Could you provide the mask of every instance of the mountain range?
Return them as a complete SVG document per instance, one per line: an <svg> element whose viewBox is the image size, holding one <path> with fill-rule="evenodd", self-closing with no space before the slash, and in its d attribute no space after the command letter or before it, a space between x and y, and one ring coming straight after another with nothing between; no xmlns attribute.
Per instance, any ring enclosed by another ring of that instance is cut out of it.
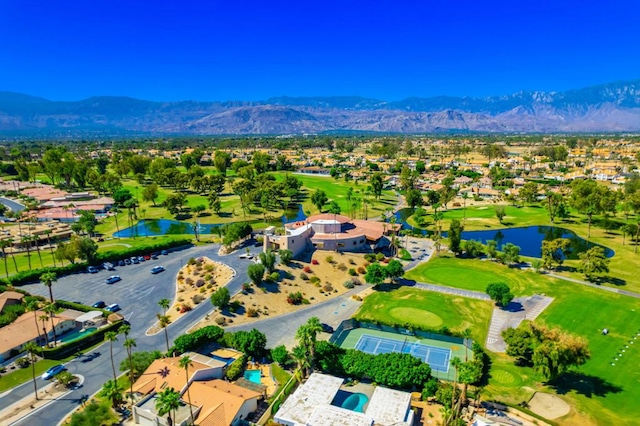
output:
<svg viewBox="0 0 640 426"><path fill-rule="evenodd" d="M577 132L640 132L640 79L606 84L562 92L521 91L507 96L409 98L394 102L354 96L332 97L276 97L256 102L231 101L225 102L154 102L125 97L93 97L78 101L55 101L13 92L0 92L0 137L94 137L149 135L293 134L334 132L435 133L493 132L552 133Z"/></svg>

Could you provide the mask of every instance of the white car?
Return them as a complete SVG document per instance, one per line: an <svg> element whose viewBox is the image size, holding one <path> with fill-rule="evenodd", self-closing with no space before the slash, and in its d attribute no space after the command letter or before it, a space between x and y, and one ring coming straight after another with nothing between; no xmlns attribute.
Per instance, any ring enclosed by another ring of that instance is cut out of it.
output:
<svg viewBox="0 0 640 426"><path fill-rule="evenodd" d="M150 270L151 274L157 274L161 272L165 271L165 269L164 267L159 265L160 266L155 266Z"/></svg>
<svg viewBox="0 0 640 426"><path fill-rule="evenodd" d="M105 282L108 284L112 284L121 280L121 277L117 275L113 275L106 279Z"/></svg>
<svg viewBox="0 0 640 426"><path fill-rule="evenodd" d="M52 378L59 373L66 369L64 365L60 364L59 364L50 368L42 374L41 378L44 380L48 380Z"/></svg>
<svg viewBox="0 0 640 426"><path fill-rule="evenodd" d="M241 259L253 259L253 254L249 253L242 253L244 254L240 254L239 257Z"/></svg>

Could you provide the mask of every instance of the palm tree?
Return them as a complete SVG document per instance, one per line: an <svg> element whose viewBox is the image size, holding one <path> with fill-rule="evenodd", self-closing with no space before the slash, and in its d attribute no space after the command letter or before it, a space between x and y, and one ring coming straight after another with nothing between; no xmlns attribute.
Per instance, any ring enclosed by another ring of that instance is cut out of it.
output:
<svg viewBox="0 0 640 426"><path fill-rule="evenodd" d="M181 357L179 361L179 366L185 369L185 373L187 386L187 394L190 412L191 422L192 425L194 422L193 409L192 409L190 393L189 379L189 375L188 370L189 366L192 366L191 360L189 356L185 355L185 356Z"/></svg>
<svg viewBox="0 0 640 426"><path fill-rule="evenodd" d="M468 348L467 344L469 343L472 336L471 334L471 330L470 328L466 328L463 332L463 336L466 341L465 342L465 362L468 361Z"/></svg>
<svg viewBox="0 0 640 426"><path fill-rule="evenodd" d="M163 416L168 413L168 426L173 426L175 419L175 412L180 406L180 395L174 388L170 387L160 392L156 401L156 409L159 416ZM173 411L173 417L170 415Z"/></svg>
<svg viewBox="0 0 640 426"><path fill-rule="evenodd" d="M32 369L32 377L34 389L34 395L36 400L38 400L37 387L35 372L36 353L40 348L33 342L28 342L25 346L25 350L28 352L31 363Z"/></svg>
<svg viewBox="0 0 640 426"><path fill-rule="evenodd" d="M130 397L133 405L133 388L134 372L132 358L132 349L137 346L135 339L128 338L124 340L123 346L127 349L127 353L129 362L129 368L130 390Z"/></svg>
<svg viewBox="0 0 640 426"><path fill-rule="evenodd" d="M125 338L127 338L129 334L131 328L130 325L126 324L124 324L120 326L118 330L118 334L124 334Z"/></svg>
<svg viewBox="0 0 640 426"><path fill-rule="evenodd" d="M43 264L40 250L39 246L39 242L40 242L39 238L35 236L31 236L30 238L32 242L35 242L35 245L39 259L40 265L41 263L41 268L43 268Z"/></svg>
<svg viewBox="0 0 640 426"><path fill-rule="evenodd" d="M113 342L117 341L117 332L113 331L109 331L105 333L105 339L109 341L110 343L110 355L113 373L115 382L117 380L117 376L114 362L113 353Z"/></svg>
<svg viewBox="0 0 640 426"><path fill-rule="evenodd" d="M307 370L309 367L309 362L307 352L304 347L300 346L295 346L292 351L292 356L297 363L300 371L305 378Z"/></svg>
<svg viewBox="0 0 640 426"><path fill-rule="evenodd" d="M46 331L46 321L48 320L48 316L43 314L44 315L40 315L38 318L42 323L43 327L42 328L45 339L46 346L49 347L48 335Z"/></svg>
<svg viewBox="0 0 640 426"><path fill-rule="evenodd" d="M38 319L37 312L39 308L39 304L37 300L30 300L26 305L26 310L34 313L34 320L38 334L38 337L41 338L41 335L40 330L38 324Z"/></svg>
<svg viewBox="0 0 640 426"><path fill-rule="evenodd" d="M46 230L42 233L47 236L47 244L49 247L50 253L52 257L54 263L54 267L57 267L55 258L53 248L51 244L51 238L52 230L48 229L50 230Z"/></svg>
<svg viewBox="0 0 640 426"><path fill-rule="evenodd" d="M31 239L29 235L25 235L21 237L21 241L25 246L27 253L27 257L28 261L29 269L32 269L31 261L30 256L31 256L30 251L30 245Z"/></svg>
<svg viewBox="0 0 640 426"><path fill-rule="evenodd" d="M53 334L54 336L54 346L56 346L57 341L57 337L55 327L53 320L54 317L57 309L55 305L55 304L52 303L45 306L44 310L49 316L51 322Z"/></svg>
<svg viewBox="0 0 640 426"><path fill-rule="evenodd" d="M56 274L53 272L45 272L40 276L40 280L44 285L48 287L50 296L50 302L54 304L54 301L52 291L52 285L56 280Z"/></svg>
<svg viewBox="0 0 640 426"><path fill-rule="evenodd" d="M15 253L13 253L12 256L12 258L16 272L20 272L19 271L17 263L15 256ZM13 246L14 240L13 238L9 238L4 241L6 241L10 244L7 246L11 247Z"/></svg>
<svg viewBox="0 0 640 426"><path fill-rule="evenodd" d="M109 380L104 383L101 392L100 390L100 395L112 401L112 406L115 410L122 400L122 390L118 384L117 380Z"/></svg>
<svg viewBox="0 0 640 426"><path fill-rule="evenodd" d="M158 303L158 304L162 309L163 307L163 315L166 315L166 313L168 309L170 306L171 301L169 299L163 298Z"/></svg>
<svg viewBox="0 0 640 426"><path fill-rule="evenodd" d="M322 327L320 321L317 317L312 317L297 330L296 337L297 338L301 347L303 347L308 354L309 358L308 362L311 370L313 371L315 355L315 347L317 334L322 331Z"/></svg>
<svg viewBox="0 0 640 426"><path fill-rule="evenodd" d="M8 240L1 240L0 243L0 249L2 252L5 268L5 272L7 279L9 276L8 269L7 254L5 250L12 245L11 244Z"/></svg>
<svg viewBox="0 0 640 426"><path fill-rule="evenodd" d="M158 321L160 326L164 331L167 349L167 354L169 351L169 343L167 327L171 322L170 318L166 315L157 314Z"/></svg>
<svg viewBox="0 0 640 426"><path fill-rule="evenodd" d="M114 206L111 210L114 214L114 217L117 230L117 234L119 234L120 231L118 221L118 217L119 210L118 208Z"/></svg>

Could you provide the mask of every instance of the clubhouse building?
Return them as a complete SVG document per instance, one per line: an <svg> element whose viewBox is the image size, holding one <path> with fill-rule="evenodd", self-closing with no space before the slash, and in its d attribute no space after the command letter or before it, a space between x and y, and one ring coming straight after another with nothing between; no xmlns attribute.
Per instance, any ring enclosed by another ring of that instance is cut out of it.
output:
<svg viewBox="0 0 640 426"><path fill-rule="evenodd" d="M346 216L330 214L321 214L309 217L304 221L299 221L285 225L284 235L276 235L273 231L265 233L264 244L264 249L287 249L292 251L294 257L306 251L315 249L351 252L368 252L373 250L377 247L383 247L388 244L386 236L396 232L401 228L401 224L393 224L367 220L352 219Z"/></svg>

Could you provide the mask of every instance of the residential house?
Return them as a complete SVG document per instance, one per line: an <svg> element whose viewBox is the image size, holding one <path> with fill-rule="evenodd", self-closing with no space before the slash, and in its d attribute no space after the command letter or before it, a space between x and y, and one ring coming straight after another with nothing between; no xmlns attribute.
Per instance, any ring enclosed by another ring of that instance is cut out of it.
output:
<svg viewBox="0 0 640 426"><path fill-rule="evenodd" d="M21 304L23 299L25 295L24 294L12 291L6 291L0 294L0 313L2 313L6 307L14 305Z"/></svg>

